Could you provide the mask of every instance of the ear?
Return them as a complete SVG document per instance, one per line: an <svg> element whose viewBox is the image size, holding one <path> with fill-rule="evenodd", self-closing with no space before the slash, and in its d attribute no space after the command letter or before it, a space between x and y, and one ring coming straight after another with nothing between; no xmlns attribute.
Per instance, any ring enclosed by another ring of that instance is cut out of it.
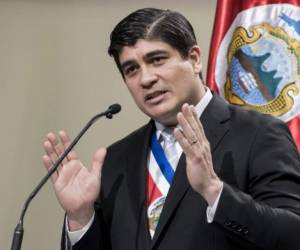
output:
<svg viewBox="0 0 300 250"><path fill-rule="evenodd" d="M188 54L189 60L193 66L194 72L197 76L202 70L201 52L201 50L199 46L195 45L189 50L189 56Z"/></svg>

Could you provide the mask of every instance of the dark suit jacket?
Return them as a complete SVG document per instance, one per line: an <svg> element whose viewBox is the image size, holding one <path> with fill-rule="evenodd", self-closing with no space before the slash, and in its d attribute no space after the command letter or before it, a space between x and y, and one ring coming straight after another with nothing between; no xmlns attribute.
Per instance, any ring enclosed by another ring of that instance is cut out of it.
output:
<svg viewBox="0 0 300 250"><path fill-rule="evenodd" d="M146 201L146 177L150 138L154 130L154 125L152 121L125 138L117 142L108 148L108 152L103 169L101 195L95 205L96 215L93 225L78 243L72 249L77 250L146 250L150 249L165 250L242 250L247 249L251 250L268 249L295 250L300 249L300 163L299 154L284 123L274 118L228 105L219 97L214 96L202 115L201 120L207 137L210 143L215 171L224 182L224 188L221 195L213 223L207 223L206 210L207 204L203 198L191 188L186 177L185 156L181 157L170 189L153 239L151 240L147 226Z"/></svg>

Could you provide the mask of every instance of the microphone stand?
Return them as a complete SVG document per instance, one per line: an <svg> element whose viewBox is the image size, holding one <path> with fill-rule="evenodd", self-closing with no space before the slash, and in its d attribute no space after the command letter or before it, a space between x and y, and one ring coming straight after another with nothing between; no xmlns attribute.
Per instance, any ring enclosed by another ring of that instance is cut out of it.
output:
<svg viewBox="0 0 300 250"><path fill-rule="evenodd" d="M15 229L12 243L11 250L21 250L22 241L24 232L23 226L23 222L25 214L29 205L32 200L47 181L56 170L64 159L77 143L80 139L85 133L100 117L105 116L109 119L112 119L114 114L118 113L121 109L121 106L118 104L113 104L105 111L94 116L89 121L67 148L59 158L53 165L53 166L47 173L40 182L34 189L25 202L17 225Z"/></svg>

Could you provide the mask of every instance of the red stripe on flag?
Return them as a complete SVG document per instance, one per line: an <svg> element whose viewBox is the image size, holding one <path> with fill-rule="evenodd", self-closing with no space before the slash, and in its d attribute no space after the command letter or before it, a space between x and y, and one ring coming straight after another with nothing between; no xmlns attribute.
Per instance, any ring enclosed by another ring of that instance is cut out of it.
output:
<svg viewBox="0 0 300 250"><path fill-rule="evenodd" d="M147 206L148 206L157 198L161 196L162 196L162 194L154 182L150 173L148 171L147 186Z"/></svg>
<svg viewBox="0 0 300 250"><path fill-rule="evenodd" d="M288 126L295 141L299 152L300 152L300 116L297 117L293 119L289 122L288 121Z"/></svg>

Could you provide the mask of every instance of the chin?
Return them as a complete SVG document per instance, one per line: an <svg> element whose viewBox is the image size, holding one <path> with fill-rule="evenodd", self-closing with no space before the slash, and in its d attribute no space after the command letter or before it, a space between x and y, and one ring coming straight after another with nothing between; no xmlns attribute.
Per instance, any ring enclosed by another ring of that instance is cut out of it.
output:
<svg viewBox="0 0 300 250"><path fill-rule="evenodd" d="M149 105L139 106L142 112L151 118L163 124L172 125L177 124L177 119L176 117L181 108L181 106L176 103L171 102L171 100L167 101L164 101L158 104L154 105Z"/></svg>
<svg viewBox="0 0 300 250"><path fill-rule="evenodd" d="M177 112L173 111L174 110L169 111L165 110L166 111L162 112L153 113L150 115L149 116L156 121L160 122L161 123L166 126L172 126L177 124L177 120L176 115L177 117Z"/></svg>

